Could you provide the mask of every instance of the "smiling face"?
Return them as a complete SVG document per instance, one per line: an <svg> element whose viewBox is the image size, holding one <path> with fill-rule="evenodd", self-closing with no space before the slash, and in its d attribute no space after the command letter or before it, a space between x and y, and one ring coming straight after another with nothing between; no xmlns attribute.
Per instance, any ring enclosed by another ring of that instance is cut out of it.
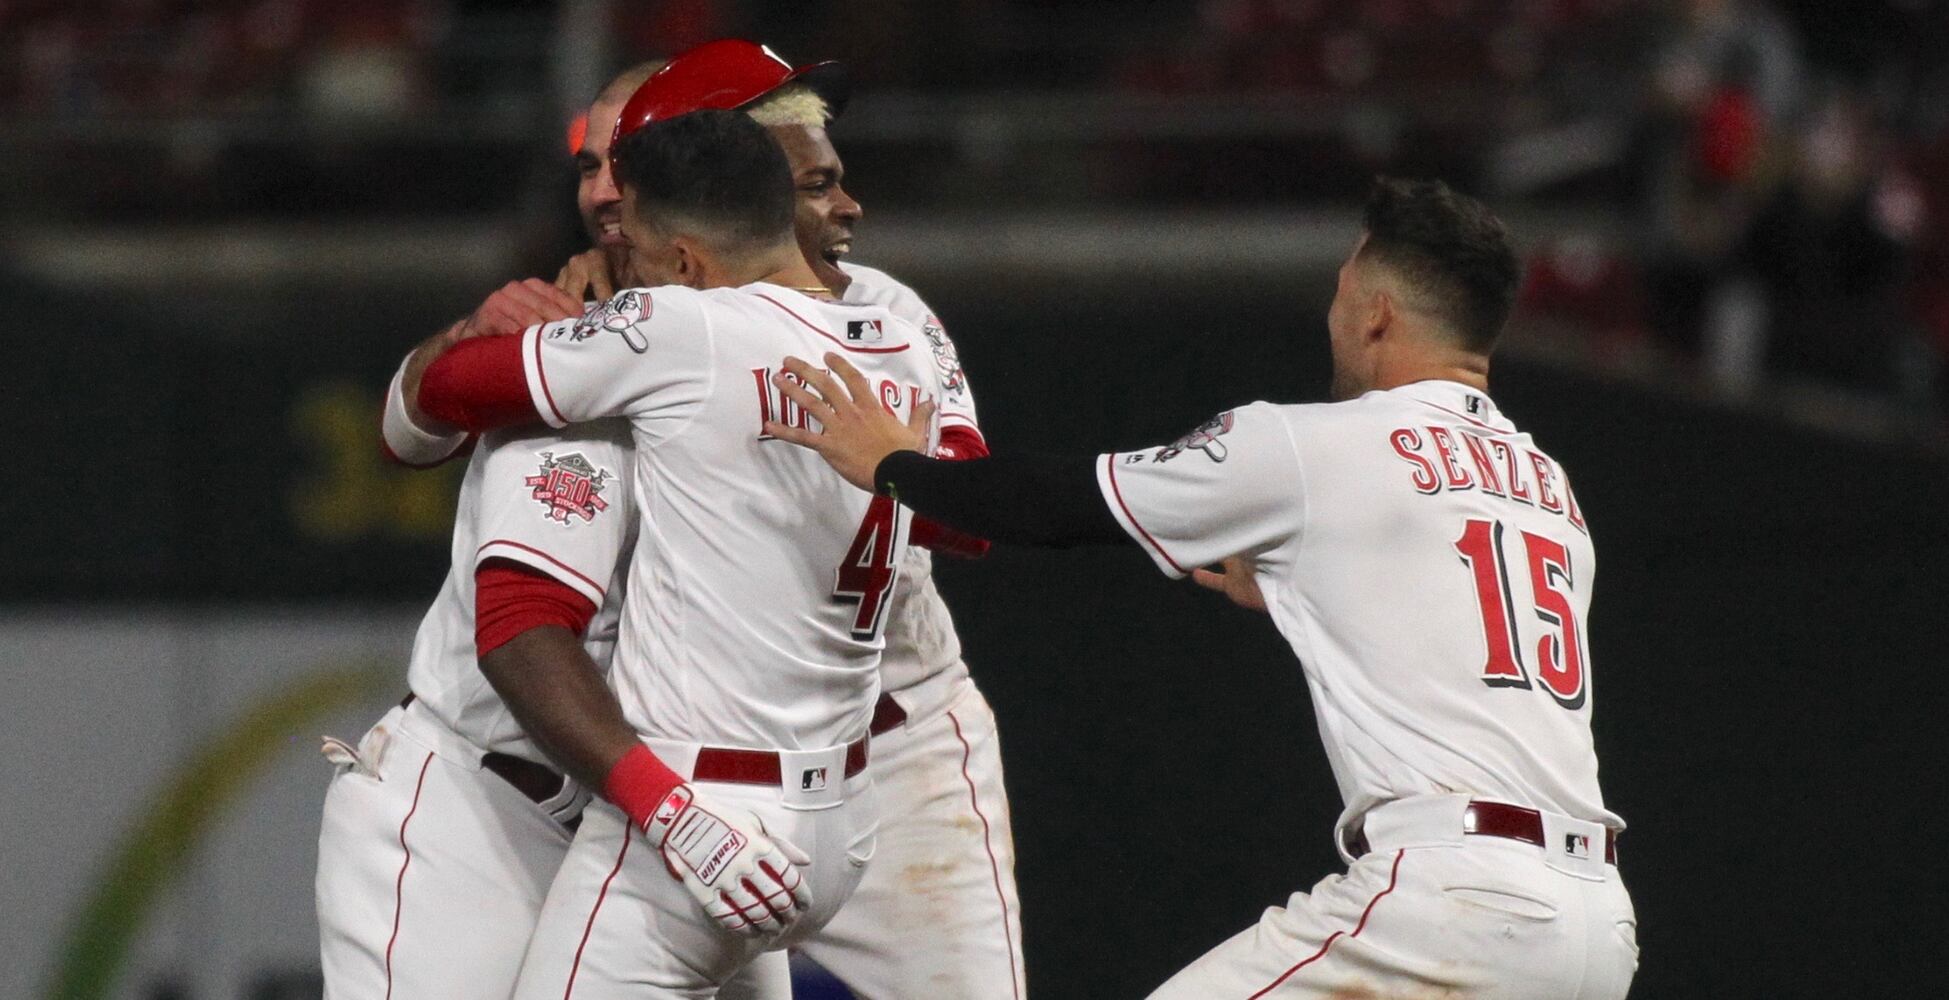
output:
<svg viewBox="0 0 1949 1000"><path fill-rule="evenodd" d="M837 265L851 251L854 226L863 216L863 209L842 187L844 168L824 128L798 125L781 125L768 128L787 156L796 191L795 230L798 246L822 283L837 293L851 281Z"/></svg>
<svg viewBox="0 0 1949 1000"><path fill-rule="evenodd" d="M622 212L622 196L613 177L609 153L611 136L628 93L613 100L599 100L590 107L587 126L582 146L575 156L578 174L577 204L585 229L593 244L611 253L620 253L628 246L621 230Z"/></svg>

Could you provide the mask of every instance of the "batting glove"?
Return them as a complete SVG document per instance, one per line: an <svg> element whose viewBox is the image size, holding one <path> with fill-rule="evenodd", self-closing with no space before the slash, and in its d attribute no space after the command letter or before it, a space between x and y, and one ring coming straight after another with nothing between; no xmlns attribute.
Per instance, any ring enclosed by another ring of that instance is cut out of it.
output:
<svg viewBox="0 0 1949 1000"><path fill-rule="evenodd" d="M748 811L707 804L687 782L671 790L651 814L643 827L650 841L657 846L669 870L724 929L753 938L780 934L811 906L811 896L799 870L812 860L786 839L769 835L758 817Z"/></svg>

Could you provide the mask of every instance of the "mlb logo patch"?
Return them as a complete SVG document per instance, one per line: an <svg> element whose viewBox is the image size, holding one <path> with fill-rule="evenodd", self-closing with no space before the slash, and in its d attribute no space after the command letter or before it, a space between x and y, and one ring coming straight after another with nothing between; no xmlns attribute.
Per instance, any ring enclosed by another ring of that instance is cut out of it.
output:
<svg viewBox="0 0 1949 1000"><path fill-rule="evenodd" d="M1472 395L1466 397L1466 408L1471 415L1479 415L1483 412L1484 404L1483 400L1479 397Z"/></svg>
<svg viewBox="0 0 1949 1000"><path fill-rule="evenodd" d="M807 768L802 772L801 781L801 791L817 791L826 788L828 783L828 769L824 767Z"/></svg>
<svg viewBox="0 0 1949 1000"><path fill-rule="evenodd" d="M875 318L870 320L853 320L847 322L845 340L849 343L879 343L883 336L883 321Z"/></svg>
<svg viewBox="0 0 1949 1000"><path fill-rule="evenodd" d="M1565 836L1565 852L1572 857L1586 859L1590 857L1590 836L1568 832Z"/></svg>

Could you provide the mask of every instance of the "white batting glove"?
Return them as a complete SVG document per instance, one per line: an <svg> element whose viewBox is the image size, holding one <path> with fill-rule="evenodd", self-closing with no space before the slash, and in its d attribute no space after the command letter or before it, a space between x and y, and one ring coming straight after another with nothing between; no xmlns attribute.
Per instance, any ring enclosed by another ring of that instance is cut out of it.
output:
<svg viewBox="0 0 1949 1000"><path fill-rule="evenodd" d="M657 845L667 866L712 918L729 931L751 937L772 936L784 931L811 906L811 896L799 869L812 860L784 838L769 836L758 816L744 810L710 805L687 783L674 788L655 809L644 829L650 841Z"/></svg>

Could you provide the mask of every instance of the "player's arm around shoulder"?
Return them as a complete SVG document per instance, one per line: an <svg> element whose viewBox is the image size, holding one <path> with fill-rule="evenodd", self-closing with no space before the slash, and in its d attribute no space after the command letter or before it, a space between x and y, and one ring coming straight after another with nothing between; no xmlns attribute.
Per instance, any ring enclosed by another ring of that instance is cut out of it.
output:
<svg viewBox="0 0 1949 1000"><path fill-rule="evenodd" d="M653 345L683 344L708 334L708 326L689 289L631 289L586 312L524 329L516 336L485 336L450 344L428 366L417 396L420 408L436 421L477 431L539 421L555 427L612 416L630 415L647 406L646 399L670 373L685 373L682 350L653 350Z"/></svg>
<svg viewBox="0 0 1949 1000"><path fill-rule="evenodd" d="M420 343L407 355L390 386L382 417L382 445L388 457L405 465L432 466L454 456L475 429L445 419L422 406L422 389L427 370L457 345L476 338L516 333L527 327L580 315L583 311L576 301L558 289L538 279L510 282L487 297L474 311Z"/></svg>
<svg viewBox="0 0 1949 1000"><path fill-rule="evenodd" d="M679 286L624 289L577 320L533 327L523 333L520 354L529 393L542 420L555 427L606 417L633 416L654 412L666 418L697 404L708 391L717 334L713 317L719 310L709 293Z"/></svg>

